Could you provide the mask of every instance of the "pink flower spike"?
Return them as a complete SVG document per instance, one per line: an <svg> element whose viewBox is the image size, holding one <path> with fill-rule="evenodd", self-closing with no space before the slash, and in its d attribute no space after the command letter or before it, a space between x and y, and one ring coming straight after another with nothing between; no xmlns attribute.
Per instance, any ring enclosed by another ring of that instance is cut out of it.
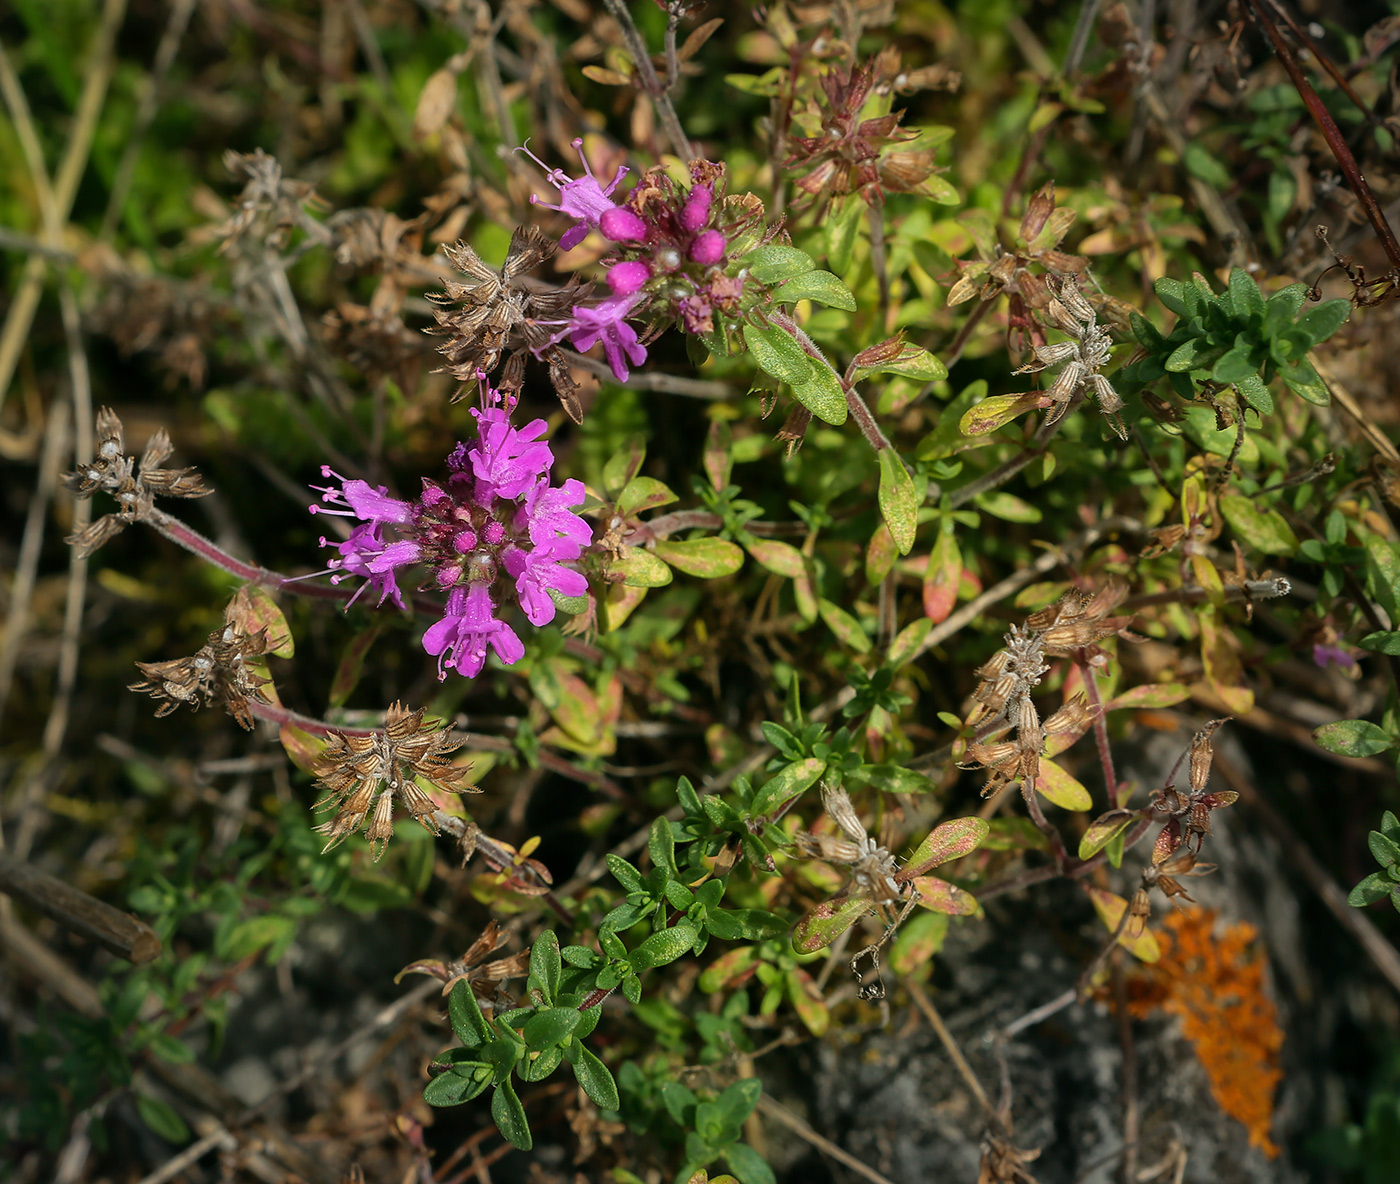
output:
<svg viewBox="0 0 1400 1184"><path fill-rule="evenodd" d="M456 587L449 596L444 617L425 632L423 642L426 653L439 657L439 681L445 679L447 669L453 669L466 678L475 678L484 666L489 645L505 665L512 665L525 655L523 643L508 624L495 618L488 586L483 583Z"/></svg>
<svg viewBox="0 0 1400 1184"><path fill-rule="evenodd" d="M609 270L606 277L609 287L615 296L629 296L638 291L651 277L651 272L647 263L636 261L628 261L616 264Z"/></svg>
<svg viewBox="0 0 1400 1184"><path fill-rule="evenodd" d="M688 254L692 261L703 266L711 266L723 258L727 245L724 235L720 231L712 229L701 233L690 246Z"/></svg>
<svg viewBox="0 0 1400 1184"><path fill-rule="evenodd" d="M560 169L550 169L528 150L528 142L515 150L525 154L545 171L547 179L560 191L560 203L554 204L541 201L536 194L531 196L532 203L557 210L577 220L577 224L561 236L560 245L566 252L579 244L591 229L597 228L602 215L616 208L609 198L629 170L622 165L607 187L603 188L592 172L582 149L583 141L577 137L573 142L583 165L585 176L572 179Z"/></svg>
<svg viewBox="0 0 1400 1184"><path fill-rule="evenodd" d="M551 622L556 614L556 606L548 591L552 588L564 596L581 596L587 593L587 580L578 572L562 565L555 544L576 555L578 550L568 540L556 539L554 543L536 547L528 553L519 549L508 550L504 556L504 565L508 574L514 578L521 607L532 624L542 626Z"/></svg>

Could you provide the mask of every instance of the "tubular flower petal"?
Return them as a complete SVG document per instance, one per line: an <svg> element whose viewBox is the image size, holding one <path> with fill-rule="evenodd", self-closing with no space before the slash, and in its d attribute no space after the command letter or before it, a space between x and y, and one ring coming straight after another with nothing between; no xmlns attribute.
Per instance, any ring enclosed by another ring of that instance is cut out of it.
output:
<svg viewBox="0 0 1400 1184"><path fill-rule="evenodd" d="M572 143L579 155L585 175L576 179L570 177L560 169L549 169L523 145L518 149L545 170L547 179L561 192L559 204L544 203L536 195L531 198L532 203L557 210L577 220L576 225L566 232L560 240L560 247L566 251L578 245L591 229L598 228L603 214L618 208L609 198L629 170L624 166L619 169L605 189L593 174L582 149L583 140L577 137Z"/></svg>

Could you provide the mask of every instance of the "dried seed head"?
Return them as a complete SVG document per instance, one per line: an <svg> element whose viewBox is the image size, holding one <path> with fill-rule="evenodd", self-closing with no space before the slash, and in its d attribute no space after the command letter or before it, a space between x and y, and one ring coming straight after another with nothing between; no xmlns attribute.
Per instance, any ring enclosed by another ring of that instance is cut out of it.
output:
<svg viewBox="0 0 1400 1184"><path fill-rule="evenodd" d="M66 539L83 556L89 555L132 522L140 521L152 512L156 496L191 498L204 496L213 491L203 485L202 478L194 468L168 470L160 467L174 450L165 429L158 429L149 440L139 463L126 454L123 428L120 420L110 408L102 407L96 417L95 428L98 439L94 457L63 477L63 485L80 498L88 498L101 488L117 501L117 511L100 518Z"/></svg>
<svg viewBox="0 0 1400 1184"><path fill-rule="evenodd" d="M268 703L261 689L271 681L254 672L250 663L268 652L266 629L250 633L232 616L237 598L226 613L226 626L209 635L208 642L193 656L164 662L136 663L145 679L128 687L163 701L156 713L157 719L170 714L181 704L187 704L194 710L219 700L242 727L251 731L254 722L249 702Z"/></svg>
<svg viewBox="0 0 1400 1184"><path fill-rule="evenodd" d="M366 833L376 862L382 855L392 832L393 801L397 796L415 820L433 835L440 833L434 817L437 806L415 780L421 778L445 793L476 792L475 787L465 783L471 765L453 763L449 756L465 742L437 721L424 723L425 708L410 712L397 702L387 710L385 729L367 734L334 733L314 766L320 784L329 792L313 809L336 808L335 816L315 829L328 837L326 852L359 829L372 808L373 814Z"/></svg>

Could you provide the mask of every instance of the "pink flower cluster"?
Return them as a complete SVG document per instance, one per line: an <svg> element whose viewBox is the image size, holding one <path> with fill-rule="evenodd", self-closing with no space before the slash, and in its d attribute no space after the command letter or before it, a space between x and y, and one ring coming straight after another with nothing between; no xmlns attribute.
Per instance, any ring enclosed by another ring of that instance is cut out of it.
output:
<svg viewBox="0 0 1400 1184"><path fill-rule="evenodd" d="M331 563L333 582L357 575L366 581L350 603L368 587L403 608L397 577L400 570L416 564L432 573L421 588L447 592L443 618L428 628L422 639L426 652L438 658L439 679L451 668L469 679L482 671L489 647L508 666L523 657L524 645L502 613L516 602L533 626L552 622L557 608L551 590L568 598L586 594L587 581L572 565L592 539L590 526L572 510L584 503L583 483L572 479L555 488L549 481L554 455L541 438L547 425L539 418L518 429L509 422L513 403L482 382L482 408L471 411L478 423L475 447L460 442L446 461L450 473L444 486L425 478L421 496L413 501L399 500L359 479L346 479L324 466L321 473L341 484L319 488L323 498L309 510L362 520L344 542L319 541L340 553Z"/></svg>
<svg viewBox="0 0 1400 1184"><path fill-rule="evenodd" d="M584 176L572 179L560 169L550 169L522 148L542 168L561 196L557 205L531 199L576 220L559 242L568 251L594 229L617 246L605 279L612 295L590 306L580 304L551 340L554 344L566 337L582 352L601 342L608 362L619 381L627 381L631 367L643 364L647 354L628 318L660 312L694 335L714 332L714 314L737 314L744 279L725 274L731 243L743 225L720 225L716 190L723 178L723 167L704 160L691 163L691 186L678 187L662 169L651 169L622 204L611 198L627 169L620 168L605 189L595 177L582 151L582 139L572 141L583 163Z"/></svg>

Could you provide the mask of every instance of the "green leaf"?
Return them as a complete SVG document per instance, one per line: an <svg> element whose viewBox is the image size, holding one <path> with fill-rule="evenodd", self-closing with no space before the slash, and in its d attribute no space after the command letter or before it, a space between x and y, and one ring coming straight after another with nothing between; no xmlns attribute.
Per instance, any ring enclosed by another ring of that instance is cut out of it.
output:
<svg viewBox="0 0 1400 1184"><path fill-rule="evenodd" d="M1170 682L1169 683L1145 684L1132 688L1116 696L1105 705L1105 711L1121 709L1147 709L1173 706L1184 701L1190 697L1190 690L1185 684Z"/></svg>
<svg viewBox="0 0 1400 1184"><path fill-rule="evenodd" d="M771 1168L753 1148L743 1143L734 1143L725 1149L724 1155L727 1165L737 1178L740 1184L776 1184L776 1178ZM720 1184L720 1178L712 1178L711 1184Z"/></svg>
<svg viewBox="0 0 1400 1184"><path fill-rule="evenodd" d="M1365 540L1368 583L1375 598L1386 611L1392 625L1400 625L1400 557L1394 545L1378 535L1371 535Z"/></svg>
<svg viewBox="0 0 1400 1184"><path fill-rule="evenodd" d="M1329 390L1313 366L1306 359L1300 358L1280 368L1280 374L1288 388L1305 400L1319 406L1326 406L1330 404L1331 398Z"/></svg>
<svg viewBox="0 0 1400 1184"><path fill-rule="evenodd" d="M868 652L872 645L871 640L854 616L825 598L818 598L818 610L822 619L841 642L859 653Z"/></svg>
<svg viewBox="0 0 1400 1184"><path fill-rule="evenodd" d="M1044 518L1041 510L1020 498L1004 491L992 491L977 496L972 501L978 508L995 517L1006 521L1031 524L1040 522Z"/></svg>
<svg viewBox="0 0 1400 1184"><path fill-rule="evenodd" d="M1351 304L1349 300L1335 299L1321 303L1297 319L1297 328L1306 334L1314 345L1327 340L1335 334L1349 318L1351 311Z"/></svg>
<svg viewBox="0 0 1400 1184"><path fill-rule="evenodd" d="M1036 790L1053 803L1064 809L1079 812L1086 811L1092 808L1092 798L1085 787L1054 761L1042 759L1035 785Z"/></svg>
<svg viewBox="0 0 1400 1184"><path fill-rule="evenodd" d="M853 295L842 281L829 271L812 270L785 281L774 295L777 300L784 303L805 300L812 300L827 306L851 312L856 311L856 303Z"/></svg>
<svg viewBox="0 0 1400 1184"><path fill-rule="evenodd" d="M811 757L788 764L756 791L750 805L750 817L759 817L771 814L790 799L803 792L818 780L825 770L826 762L818 758Z"/></svg>
<svg viewBox="0 0 1400 1184"><path fill-rule="evenodd" d="M1374 652L1392 656L1400 656L1400 632L1374 632L1362 638L1358 644L1364 649Z"/></svg>
<svg viewBox="0 0 1400 1184"><path fill-rule="evenodd" d="M850 265L855 244L866 208L865 204L853 195L838 204L834 203L827 215L827 261L833 271L840 274L846 273Z"/></svg>
<svg viewBox="0 0 1400 1184"><path fill-rule="evenodd" d="M1314 740L1324 749L1339 755L1357 758L1371 756L1396 746L1398 740L1383 729L1367 720L1340 720L1317 728L1313 733Z"/></svg>
<svg viewBox="0 0 1400 1184"><path fill-rule="evenodd" d="M900 554L907 555L913 547L918 523L918 501L913 481L897 453L891 448L883 448L878 453L880 475L878 499L882 514Z"/></svg>
<svg viewBox="0 0 1400 1184"><path fill-rule="evenodd" d="M1350 891L1346 902L1352 907L1365 907L1388 896L1400 896L1400 886L1393 882L1384 872L1378 871L1367 876Z"/></svg>
<svg viewBox="0 0 1400 1184"><path fill-rule="evenodd" d="M787 919L776 914L762 909L735 909L726 911L739 927L739 937L746 941L757 942L773 939L787 932L790 923Z"/></svg>
<svg viewBox="0 0 1400 1184"><path fill-rule="evenodd" d="M759 1079L752 1077L743 1079L729 1086L718 1095L714 1104L724 1125L737 1130L755 1109L762 1092L762 1085Z"/></svg>
<svg viewBox="0 0 1400 1184"><path fill-rule="evenodd" d="M562 964L558 939L553 930L546 930L537 938L532 947L529 964L528 990L538 990L543 994L546 1003L551 1003L559 988Z"/></svg>
<svg viewBox="0 0 1400 1184"><path fill-rule="evenodd" d="M830 367L819 361L814 361L811 373L803 382L792 384L793 393L799 401L823 421L835 425L844 423L848 415L848 405L844 389L839 378Z"/></svg>
<svg viewBox="0 0 1400 1184"><path fill-rule="evenodd" d="M1388 868L1400 862L1400 845L1379 831L1370 831L1368 838L1368 844L1372 854L1380 865L1384 868Z"/></svg>
<svg viewBox="0 0 1400 1184"><path fill-rule="evenodd" d="M813 372L813 362L791 335L772 325L762 327L746 323L741 330L747 348L760 368L789 385L796 386L807 381Z"/></svg>
<svg viewBox="0 0 1400 1184"><path fill-rule="evenodd" d="M628 961L634 971L650 969L673 962L690 950L699 934L699 930L693 922L683 919L672 927L653 934L640 944L629 956Z"/></svg>
<svg viewBox="0 0 1400 1184"><path fill-rule="evenodd" d="M870 366L859 366L856 371L857 378L876 373L886 373L906 376L923 381L937 381L947 377L947 369L938 358L923 348L907 343L901 343L901 349L894 357Z"/></svg>
<svg viewBox="0 0 1400 1184"><path fill-rule="evenodd" d="M949 927L949 914L924 910L916 913L905 922L891 948L889 960L890 969L898 976L910 975L927 964L942 947Z"/></svg>
<svg viewBox="0 0 1400 1184"><path fill-rule="evenodd" d="M432 1078L424 1087L423 1098L430 1105L437 1107L453 1106L477 1097L489 1086L495 1074L492 1066L481 1062L458 1062L448 1070Z"/></svg>
<svg viewBox="0 0 1400 1184"><path fill-rule="evenodd" d="M629 862L616 854L610 852L605 856L610 871L614 877L628 893L644 891L644 880L639 870Z"/></svg>
<svg viewBox="0 0 1400 1184"><path fill-rule="evenodd" d="M806 575L805 560L801 552L790 544L774 539L757 539L747 544L747 551L761 566L775 574L792 579L800 579Z"/></svg>
<svg viewBox="0 0 1400 1184"><path fill-rule="evenodd" d="M579 1060L572 1066L576 1079L587 1095L602 1111L617 1111L620 1107L620 1100L616 1084L612 1074L602 1060L585 1047L580 1047Z"/></svg>
<svg viewBox="0 0 1400 1184"><path fill-rule="evenodd" d="M527 1151L532 1149L533 1142L524 1109L508 1077L504 1077L498 1084L493 1094L491 1105L492 1116L501 1134L516 1148Z"/></svg>
<svg viewBox="0 0 1400 1184"><path fill-rule="evenodd" d="M970 438L990 434L1026 412L1036 409L1045 403L1045 397L1039 392L1032 391L1020 394L1002 395L988 397L975 404L964 413L959 422L959 428L963 436Z"/></svg>
<svg viewBox="0 0 1400 1184"><path fill-rule="evenodd" d="M1082 837L1079 845L1078 856L1081 860L1087 860L1096 854L1127 829L1139 815L1137 811L1125 810L1110 810L1092 822Z"/></svg>
<svg viewBox="0 0 1400 1184"><path fill-rule="evenodd" d="M1274 402L1266 384L1258 374L1251 374L1235 382L1236 389L1250 407L1262 415L1272 414L1274 410Z"/></svg>
<svg viewBox="0 0 1400 1184"><path fill-rule="evenodd" d="M1169 309L1175 313L1182 316L1188 315L1188 308L1185 302L1185 286L1181 281L1164 277L1155 282L1154 289L1160 301Z"/></svg>
<svg viewBox="0 0 1400 1184"><path fill-rule="evenodd" d="M1211 377L1215 382L1235 384L1256 373L1259 369L1248 347L1237 345L1218 359L1211 371Z"/></svg>
<svg viewBox="0 0 1400 1184"><path fill-rule="evenodd" d="M195 1061L195 1053L186 1043L166 1033L161 1032L152 1037L149 1046L151 1052L165 1063L180 1065Z"/></svg>
<svg viewBox="0 0 1400 1184"><path fill-rule="evenodd" d="M933 627L933 622L926 617L920 617L900 631L890 644L885 661L888 666L897 670L912 659Z"/></svg>
<svg viewBox="0 0 1400 1184"><path fill-rule="evenodd" d="M872 902L863 897L843 897L822 902L813 907L798 921L793 931L792 944L798 953L811 953L827 947L861 917L873 907Z"/></svg>
<svg viewBox="0 0 1400 1184"><path fill-rule="evenodd" d="M1250 498L1238 495L1221 496L1219 503L1222 513L1234 533L1249 546L1265 554L1290 556L1297 552L1298 539L1282 515L1275 511L1261 508Z"/></svg>
<svg viewBox="0 0 1400 1184"><path fill-rule="evenodd" d="M190 1131L183 1119L171 1106L159 1099L137 1091L135 1098L139 1115L150 1130L160 1138L172 1144L182 1144L190 1140Z"/></svg>
<svg viewBox="0 0 1400 1184"><path fill-rule="evenodd" d="M628 548L623 556L610 569L612 573L622 575L624 584L629 587L651 588L664 586L672 583L673 573L664 561L645 547L635 546Z"/></svg>
<svg viewBox="0 0 1400 1184"><path fill-rule="evenodd" d="M884 792L900 794L919 794L932 792L936 787L930 778L914 770L890 763L863 764L851 775L854 779L874 785Z"/></svg>
<svg viewBox="0 0 1400 1184"><path fill-rule="evenodd" d="M490 1038L490 1030L485 1021L475 995L467 981L461 980L455 984L449 997L449 1017L455 1036L465 1047L473 1048L481 1046Z"/></svg>
<svg viewBox="0 0 1400 1184"><path fill-rule="evenodd" d="M1264 301L1257 284L1247 272L1240 268L1233 268L1228 279L1228 291L1238 317L1245 318L1262 314L1264 310Z"/></svg>
<svg viewBox="0 0 1400 1184"><path fill-rule="evenodd" d="M648 835L648 851L654 866L672 875L676 874L675 851L675 841L669 820L663 816L654 819Z"/></svg>
<svg viewBox="0 0 1400 1184"><path fill-rule="evenodd" d="M647 510L673 503L678 500L676 494L662 482L653 478L644 476L634 476L618 496L616 508L618 513L624 517L630 517Z"/></svg>
<svg viewBox="0 0 1400 1184"><path fill-rule="evenodd" d="M769 244L750 251L744 256L744 264L751 276L759 282L768 285L777 284L797 276L803 275L815 269L815 263L806 253L793 247L776 244Z"/></svg>
<svg viewBox="0 0 1400 1184"><path fill-rule="evenodd" d="M522 1035L528 1049L538 1051L557 1045L577 1028L581 1019L581 1013L573 1007L551 1007L536 1012L523 1026Z"/></svg>
<svg viewBox="0 0 1400 1184"><path fill-rule="evenodd" d="M906 862L904 871L911 875L917 875L927 869L967 855L979 846L989 833L989 825L985 820L975 817L966 817L942 823L926 836Z"/></svg>
<svg viewBox="0 0 1400 1184"><path fill-rule="evenodd" d="M655 555L670 566L689 575L707 579L720 578L735 574L742 567L744 555L741 547L727 540L716 538L701 538L689 540L657 540L654 550Z"/></svg>

